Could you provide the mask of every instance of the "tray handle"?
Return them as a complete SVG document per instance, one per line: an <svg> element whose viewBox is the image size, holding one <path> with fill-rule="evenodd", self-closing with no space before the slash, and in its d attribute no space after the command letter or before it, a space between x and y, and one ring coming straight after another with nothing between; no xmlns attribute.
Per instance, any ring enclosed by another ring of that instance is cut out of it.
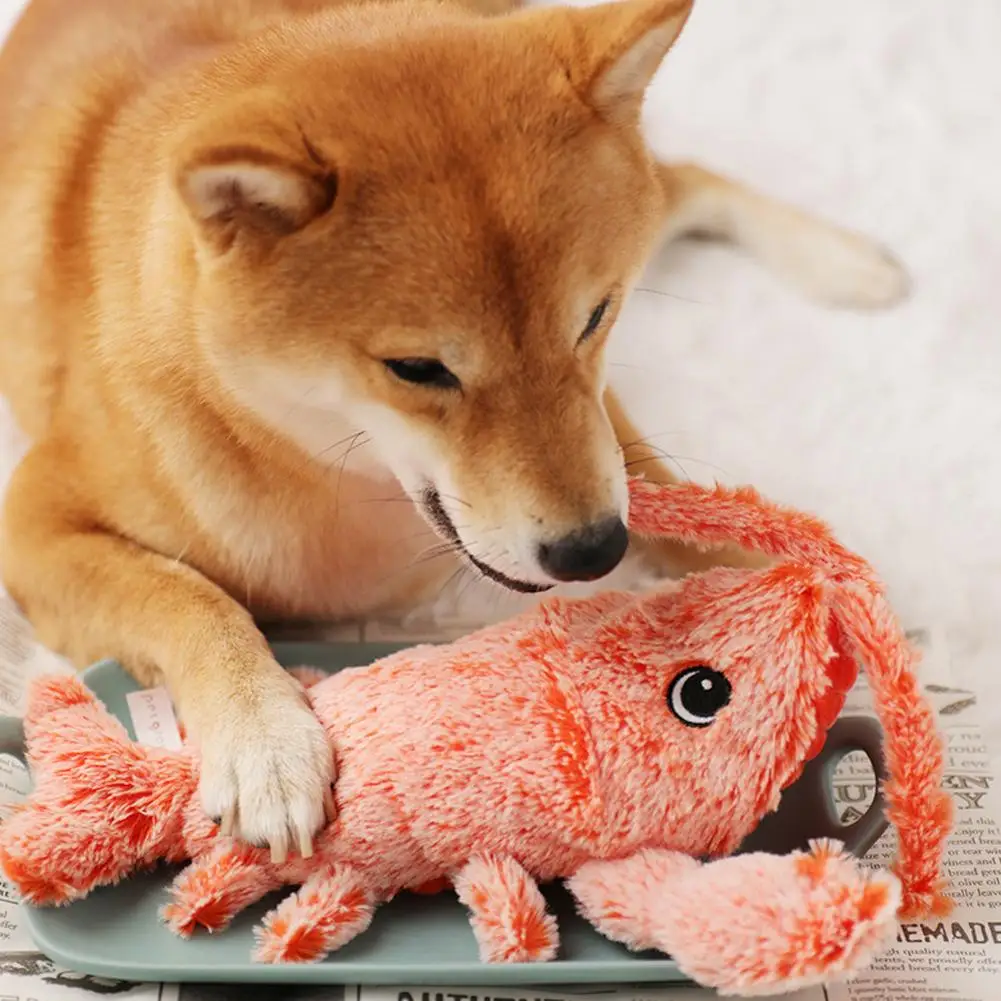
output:
<svg viewBox="0 0 1001 1001"><path fill-rule="evenodd" d="M25 738L23 723L21 719L13 716L0 716L0 754L12 756L23 764L27 765Z"/></svg>

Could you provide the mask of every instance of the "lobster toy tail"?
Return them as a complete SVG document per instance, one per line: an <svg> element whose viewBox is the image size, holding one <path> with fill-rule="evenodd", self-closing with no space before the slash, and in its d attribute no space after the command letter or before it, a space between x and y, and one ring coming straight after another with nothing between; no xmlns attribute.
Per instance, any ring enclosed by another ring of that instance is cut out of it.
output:
<svg viewBox="0 0 1001 1001"><path fill-rule="evenodd" d="M166 845L178 843L184 807L196 783L188 756L135 745L126 732L77 678L68 675L39 678L30 688L25 723L27 754L34 786L31 794L0 829L0 868L27 901L37 904L62 904L84 896L95 887L115 882L136 868L153 863L164 854Z"/></svg>

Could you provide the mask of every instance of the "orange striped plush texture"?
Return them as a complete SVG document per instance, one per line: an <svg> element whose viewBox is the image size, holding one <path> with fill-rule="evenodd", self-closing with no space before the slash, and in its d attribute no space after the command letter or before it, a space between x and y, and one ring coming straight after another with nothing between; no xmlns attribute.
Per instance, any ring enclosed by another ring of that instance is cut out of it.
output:
<svg viewBox="0 0 1001 1001"><path fill-rule="evenodd" d="M869 565L839 545L820 522L761 500L753 491L631 483L633 530L712 545L730 541L770 553L776 562L764 570L714 569L641 596L613 592L582 600L551 600L531 612L443 647L418 647L328 678L301 674L338 764L337 818L318 838L314 856L273 864L266 852L226 838L199 806L197 748L173 752L137 746L77 679L57 677L37 681L30 694L26 733L35 791L0 830L0 861L7 877L36 905L63 904L161 859L194 861L175 879L163 918L180 935L221 930L237 912L279 886L300 887L265 918L257 932L256 958L264 962L316 961L366 929L376 906L401 891L452 888L467 908L484 962L544 961L559 955L558 930L537 885L564 878L583 915L606 935L633 948L664 950L695 980L729 994L775 993L851 974L893 936L896 918L946 911L940 864L951 821L949 798L940 790L944 749L914 675L915 659ZM788 856L730 855L819 749L856 676L856 662L867 670L883 728L891 776L885 790L901 847L894 872L869 872L831 843Z"/></svg>

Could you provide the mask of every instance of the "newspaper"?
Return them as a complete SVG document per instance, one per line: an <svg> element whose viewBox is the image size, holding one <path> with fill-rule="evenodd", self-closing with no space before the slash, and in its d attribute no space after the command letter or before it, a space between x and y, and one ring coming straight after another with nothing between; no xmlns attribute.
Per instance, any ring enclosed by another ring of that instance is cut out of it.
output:
<svg viewBox="0 0 1001 1001"><path fill-rule="evenodd" d="M790 1001L997 1001L1001 996L1001 830L991 811L993 771L977 720L974 696L953 686L947 652L940 637L924 629L911 634L927 650L922 679L947 736L949 753L946 783L955 800L958 822L948 852L948 871L957 908L948 919L900 925L896 943L878 958L872 969L852 982L808 989L786 996ZM259 1001L266 999L334 1001L708 1001L714 993L691 986L624 985L508 990L413 985L408 987L231 985L187 984L139 984L62 970L37 951L21 924L19 905L12 887L0 880L0 1001L59 1001L91 995L115 995L139 1001ZM26 680L40 673L69 669L69 665L34 642L30 628L9 599L0 590L0 713L17 714L22 708ZM845 824L862 815L874 794L873 772L865 756L855 753L844 758L835 776L834 795ZM28 779L20 764L0 756L0 813L25 794ZM436 636L409 636L398 627L370 624L366 627L339 627L338 638L431 639ZM873 865L884 865L894 854L894 836L889 831L866 859ZM851 694L847 709L852 712L872 711L864 683Z"/></svg>

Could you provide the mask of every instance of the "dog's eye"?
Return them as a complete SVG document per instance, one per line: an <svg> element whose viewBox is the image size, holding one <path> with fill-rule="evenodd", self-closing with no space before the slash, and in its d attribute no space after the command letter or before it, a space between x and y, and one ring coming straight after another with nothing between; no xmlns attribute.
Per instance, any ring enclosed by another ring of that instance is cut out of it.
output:
<svg viewBox="0 0 1001 1001"><path fill-rule="evenodd" d="M684 670L673 681L668 691L667 699L670 710L685 725L693 727L707 727L714 721L718 713L729 703L732 691L730 683L722 673L705 666L698 666Z"/></svg>
<svg viewBox="0 0 1001 1001"><path fill-rule="evenodd" d="M404 358L402 359L386 359L383 364L399 379L415 384L447 389L453 389L458 388L460 384L458 379L446 366L436 359L428 358Z"/></svg>
<svg viewBox="0 0 1001 1001"><path fill-rule="evenodd" d="M610 305L610 297L606 297L592 312L586 325L579 338L579 343L584 341L596 332L601 325Z"/></svg>

